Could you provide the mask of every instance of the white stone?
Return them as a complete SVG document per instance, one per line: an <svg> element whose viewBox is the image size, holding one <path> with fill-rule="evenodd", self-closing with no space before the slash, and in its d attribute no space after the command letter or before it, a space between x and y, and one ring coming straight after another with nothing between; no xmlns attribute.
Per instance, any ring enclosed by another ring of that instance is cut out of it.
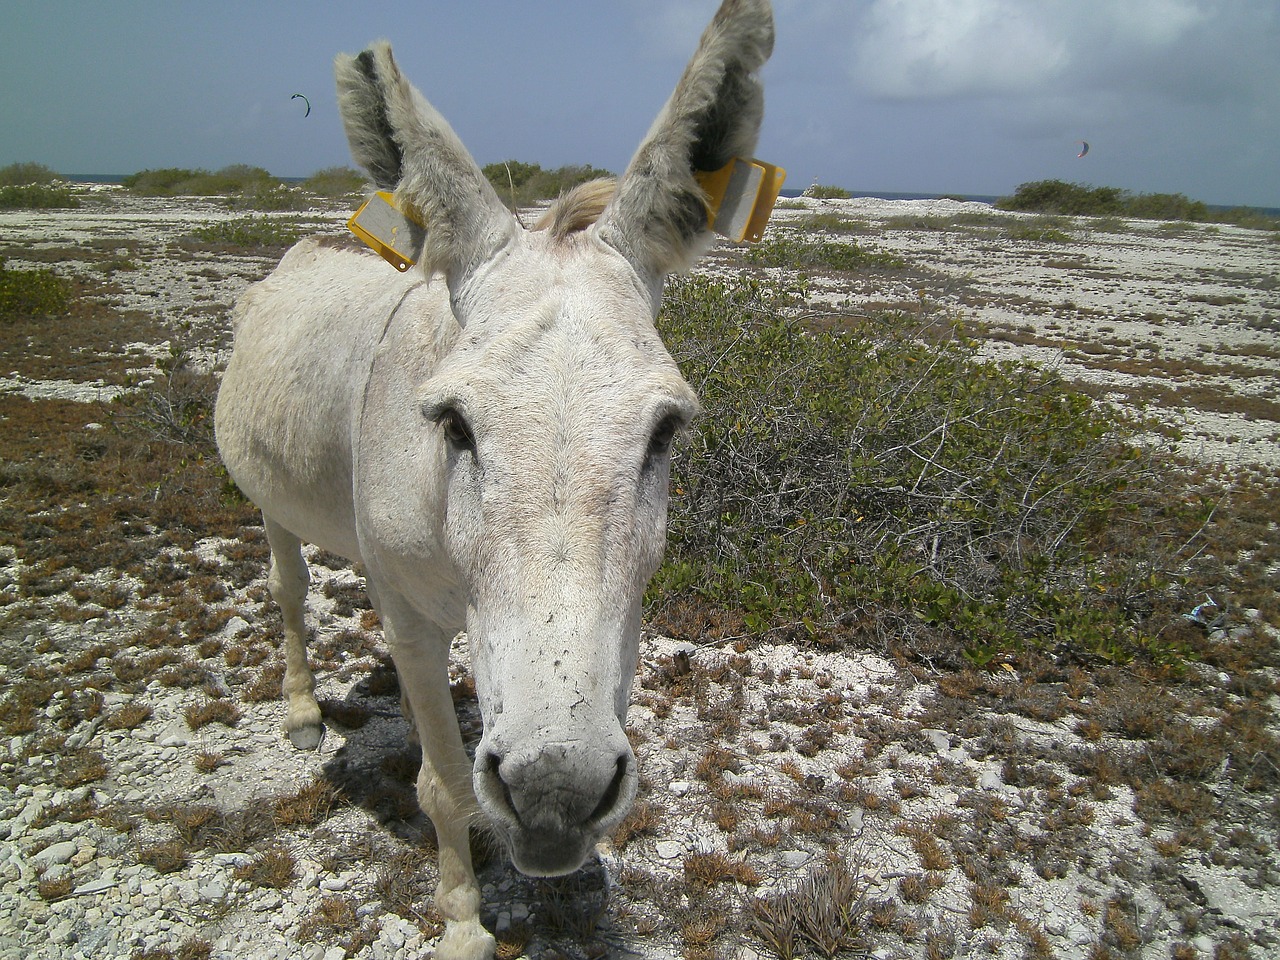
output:
<svg viewBox="0 0 1280 960"><path fill-rule="evenodd" d="M32 857L32 861L38 866L48 867L54 865L60 865L68 863L78 850L78 844L74 841L65 841L52 844Z"/></svg>
<svg viewBox="0 0 1280 960"><path fill-rule="evenodd" d="M784 851L781 855L781 859L784 865L791 869L798 869L811 861L813 857L811 853L801 850Z"/></svg>
<svg viewBox="0 0 1280 960"><path fill-rule="evenodd" d="M950 749L950 736L945 732L938 729L922 728L919 732L931 742L937 752L944 753Z"/></svg>
<svg viewBox="0 0 1280 960"><path fill-rule="evenodd" d="M676 841L659 841L655 847L658 857L665 860L673 859L680 856L684 850L684 845Z"/></svg>
<svg viewBox="0 0 1280 960"><path fill-rule="evenodd" d="M982 789L989 790L1005 790L1005 785L998 772L993 769L987 768L982 771L979 778L979 785Z"/></svg>

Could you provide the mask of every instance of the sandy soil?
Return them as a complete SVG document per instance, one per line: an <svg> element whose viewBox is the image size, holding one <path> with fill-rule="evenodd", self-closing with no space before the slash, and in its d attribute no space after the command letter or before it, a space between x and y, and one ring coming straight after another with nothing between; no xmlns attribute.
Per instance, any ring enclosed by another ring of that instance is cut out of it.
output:
<svg viewBox="0 0 1280 960"><path fill-rule="evenodd" d="M834 854L857 868L858 939L881 956L1188 957L1262 956L1280 947L1280 868L1272 830L1275 798L1246 790L1218 760L1175 797L1081 771L1090 763L1147 763L1167 742L1103 727L1128 706L1079 670L1047 683L1024 683L1014 670L964 680L975 688L940 696L944 675L865 651L817 651L760 642L744 652L646 637L630 720L643 777L644 821L579 878L557 884L524 879L498 859L483 869L485 919L512 957L772 957L748 921L753 900L796 890ZM216 626L178 651L212 678L192 688L146 676L129 686L112 678L158 610L136 601L146 584L119 571L99 570L86 587L118 589L132 601L86 618L56 617L0 631L0 676L8 697L31 670L69 683L35 714L32 730L0 741L0 958L213 956L388 960L427 955L435 934L426 907L433 874L429 824L413 810L413 760L394 692L374 687L379 639L360 609L338 603L361 586L350 567L311 549L313 649L330 728L319 752L299 755L280 735L281 704L252 698L230 651L276 657L264 569L238 580L230 574L242 543L211 539L156 559L226 581ZM982 204L853 200L795 202L777 213L777 230L805 230L819 214L834 214L855 228L837 236L904 257L905 269L812 276L815 302L846 311L915 307L921 297L987 326L986 351L1048 362L1109 398L1184 425L1186 454L1276 471L1280 247L1271 235L1226 228L1068 222L1047 239L1010 237L1010 223L1044 227L1036 218L996 215ZM168 338L120 346L134 382L144 382L175 347L213 364L227 349L230 305L278 256L190 242L192 227L241 216L216 200L150 201L104 187L80 211L0 214L0 254L14 267L51 266L65 275L92 277L113 307L157 320ZM318 825L276 830L268 845L289 851L297 874L280 890L248 879L263 848L193 847L186 867L161 874L141 854L173 834L172 812L216 805L229 819L318 781L339 784L348 800ZM1253 688L1223 665L1190 670L1204 712L1161 716L1157 728L1208 737ZM47 380L32 371L0 370L0 393L82 400L109 399L128 377ZM106 773L72 787L56 783L58 743L101 756ZM214 696L238 704L241 720L192 730L185 716ZM270 216L338 235L349 210L337 207ZM17 610L23 565L5 545L0 590ZM337 903L351 906L351 927L337 932L316 920ZM125 811L138 822L130 834L108 817L72 817L82 808ZM102 722L132 704L152 711L132 728ZM1247 610L1228 626L1242 640L1267 627ZM740 257L720 250L700 270L740 271ZM1161 799L1192 806L1184 821L1149 812ZM64 591L29 601L75 612L79 603ZM458 703L469 737L478 735L473 699ZM200 773L198 759L218 755L217 774ZM120 648L95 660L82 655L101 643ZM690 952L703 930L714 951ZM391 879L409 891L395 910ZM98 714L84 706L101 689Z"/></svg>

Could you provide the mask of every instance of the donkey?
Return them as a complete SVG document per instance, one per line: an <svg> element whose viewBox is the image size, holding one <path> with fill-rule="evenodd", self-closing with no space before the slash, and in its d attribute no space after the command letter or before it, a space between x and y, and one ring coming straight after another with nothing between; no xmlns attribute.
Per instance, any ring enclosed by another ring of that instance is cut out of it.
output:
<svg viewBox="0 0 1280 960"><path fill-rule="evenodd" d="M638 652L642 594L665 549L670 444L697 411L697 400L654 330L665 276L692 263L709 241L706 197L695 177L753 153L764 109L758 71L773 49L773 23L769 0L724 0L669 100L617 184L593 184L562 197L535 228L527 231L503 204L449 125L401 74L386 42L334 62L340 111L355 160L423 224L421 270L398 274L374 254L304 239L236 306L234 347L215 408L217 440L224 463L240 489L261 508L272 557L268 586L284 617L286 732L297 748L317 748L323 726L305 650L303 540L361 563L423 752L417 794L437 833L440 865L434 905L447 922L438 957L491 958L496 943L479 921L480 895L469 852L468 823L482 816L528 875L561 875L575 870L628 811L637 789L636 761L623 729ZM464 628L484 726L473 764L468 761L447 684L450 640Z"/></svg>

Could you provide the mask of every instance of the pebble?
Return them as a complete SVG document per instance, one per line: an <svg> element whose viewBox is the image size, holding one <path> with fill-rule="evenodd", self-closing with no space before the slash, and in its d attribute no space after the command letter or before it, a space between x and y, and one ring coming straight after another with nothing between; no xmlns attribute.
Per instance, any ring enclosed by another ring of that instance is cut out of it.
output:
<svg viewBox="0 0 1280 960"><path fill-rule="evenodd" d="M75 896L83 896L105 892L112 889L118 885L114 877L105 874L101 876L87 881L81 884L74 889Z"/></svg>
<svg viewBox="0 0 1280 960"><path fill-rule="evenodd" d="M45 848L31 858L33 863L40 867L48 867L52 865L59 865L68 863L77 852L79 846L73 841L64 841L59 843L55 843Z"/></svg>
<svg viewBox="0 0 1280 960"><path fill-rule="evenodd" d="M937 752L944 753L950 749L950 738L947 733L941 730L928 728L923 728L918 732L927 738L932 744Z"/></svg>
<svg viewBox="0 0 1280 960"><path fill-rule="evenodd" d="M810 862L813 858L812 854L806 851L800 850L789 850L782 853L780 858L783 864L790 869L794 870L804 866Z"/></svg>
<svg viewBox="0 0 1280 960"><path fill-rule="evenodd" d="M1008 789L1002 779L998 771L991 768L987 768L982 770L979 776L979 786L985 790L998 790L1002 791Z"/></svg>
<svg viewBox="0 0 1280 960"><path fill-rule="evenodd" d="M684 851L684 845L676 841L660 841L654 846L658 857L665 860L669 860L681 856Z"/></svg>

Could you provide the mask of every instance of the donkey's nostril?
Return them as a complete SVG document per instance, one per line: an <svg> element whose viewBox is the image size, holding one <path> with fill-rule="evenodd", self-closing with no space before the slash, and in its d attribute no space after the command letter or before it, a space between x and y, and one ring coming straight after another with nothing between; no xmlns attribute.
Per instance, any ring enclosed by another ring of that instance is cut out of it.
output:
<svg viewBox="0 0 1280 960"><path fill-rule="evenodd" d="M499 807L502 814L519 824L520 816L513 800L509 786L502 776L501 772L502 758L496 752L490 751L484 755L480 768L482 782L487 789L483 791L490 802Z"/></svg>
<svg viewBox="0 0 1280 960"><path fill-rule="evenodd" d="M629 769L629 756L622 755L616 760L615 773L599 802L588 818L588 824L593 823L606 819L616 808L621 797Z"/></svg>

